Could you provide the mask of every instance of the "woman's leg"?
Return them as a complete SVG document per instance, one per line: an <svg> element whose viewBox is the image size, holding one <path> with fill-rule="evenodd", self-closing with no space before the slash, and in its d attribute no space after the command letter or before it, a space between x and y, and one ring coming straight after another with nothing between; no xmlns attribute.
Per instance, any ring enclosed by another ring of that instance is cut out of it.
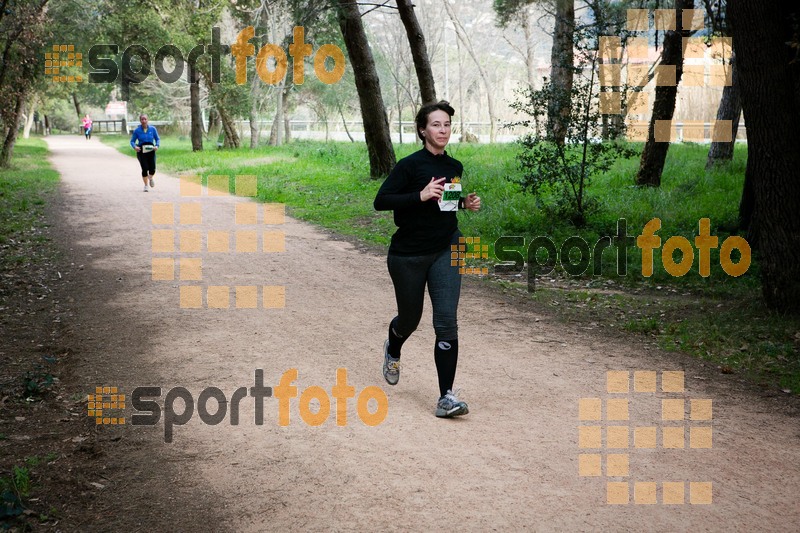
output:
<svg viewBox="0 0 800 533"><path fill-rule="evenodd" d="M424 293L428 270L436 255L407 257L389 254L387 260L388 268L394 287L398 311L397 315L391 322L389 330L389 355L394 358L400 358L402 343L415 331L420 321L423 309Z"/></svg>
<svg viewBox="0 0 800 533"><path fill-rule="evenodd" d="M144 186L144 191L147 191L148 181L148 165L145 156L142 152L137 152L137 159L139 162L141 169L141 173Z"/></svg>
<svg viewBox="0 0 800 533"><path fill-rule="evenodd" d="M457 266L452 266L450 249L439 255L431 266L428 276L428 291L431 299L433 311L433 324L436 335L434 352L439 382L440 396L444 396L447 392L452 390L458 361L458 340L457 309L460 295L461 279Z"/></svg>
<svg viewBox="0 0 800 533"><path fill-rule="evenodd" d="M156 169L156 156L155 151L146 154L151 157L148 163L149 183L151 187L155 187L154 181L154 177Z"/></svg>

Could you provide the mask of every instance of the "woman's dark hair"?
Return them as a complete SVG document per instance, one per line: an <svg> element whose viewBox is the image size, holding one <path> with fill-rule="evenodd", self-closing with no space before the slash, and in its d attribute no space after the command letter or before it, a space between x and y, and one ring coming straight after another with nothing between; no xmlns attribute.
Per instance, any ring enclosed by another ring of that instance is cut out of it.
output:
<svg viewBox="0 0 800 533"><path fill-rule="evenodd" d="M427 127L428 117L432 112L439 110L446 112L451 118L455 113L454 109L446 100L440 100L442 101L424 104L419 110L415 118L418 137L424 142L424 138L420 130L423 130Z"/></svg>

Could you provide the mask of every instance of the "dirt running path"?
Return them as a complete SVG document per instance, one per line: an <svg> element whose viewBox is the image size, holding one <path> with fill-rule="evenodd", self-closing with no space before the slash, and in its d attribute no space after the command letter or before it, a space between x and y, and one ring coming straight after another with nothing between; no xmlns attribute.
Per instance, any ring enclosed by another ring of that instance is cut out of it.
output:
<svg viewBox="0 0 800 533"><path fill-rule="evenodd" d="M136 161L94 141L73 137L49 137L52 159L63 180L62 245L75 263L71 281L79 375L90 393L96 385L116 385L129 394L136 386L187 387L196 400L201 390L215 385L230 399L235 388L253 386L255 369L263 369L265 385L276 387L283 372L296 367L298 392L317 384L330 394L338 368L346 368L348 383L357 391L376 385L388 395L388 415L382 424L369 428L358 417L355 399L348 402L346 427L336 426L334 402L329 419L317 428L300 419L297 398L291 400L290 425L279 427L277 398L265 399L263 425L253 424L252 398L242 399L240 424L201 425L197 412L189 423L175 428L173 443L164 444L164 425L120 428L120 454L151 459L131 466L129 479L103 498L113 508L128 509L133 497L148 501L151 511L136 520L142 530L191 529L255 531L297 529L354 530L695 530L791 530L800 525L800 431L797 418L775 412L776 404L747 391L732 377L712 373L680 355L663 353L636 339L616 339L563 324L472 282L465 285L460 310L460 363L456 381L472 411L460 420L439 420L432 415L437 394L429 308L417 333L405 344L400 384L392 389L383 382L379 368L386 326L395 308L384 256L361 252L307 224L287 218L283 227L234 225L234 204L248 200L215 196L181 197L178 179L159 173L154 191L143 194ZM158 257L202 257L202 281L152 281L151 229L218 231L284 229L285 253L161 253ZM180 309L179 285L285 286L284 309L236 309L231 291L231 309ZM685 370L685 393L609 394L605 390L608 370L639 371ZM630 426L629 449L579 449L579 425ZM153 203L201 203L202 225L192 226L173 226L152 226ZM579 453L601 454L603 477L579 477ZM685 399L686 420L661 422L661 399ZM602 421L580 422L579 398L603 399ZM713 421L689 421L689 399L713 399ZM606 481L630 483L630 504L606 504ZM690 427L713 426L713 449L690 449ZM606 454L628 453L629 475L607 478ZM712 482L713 504L690 505L690 482ZM630 398L628 421L606 421L608 398ZM664 426L685 428L685 449L666 449L661 445ZM633 504L635 482L656 482L655 505ZM656 448L634 448L633 427L657 427ZM664 505L664 481L685 489L681 504ZM130 525L130 518L105 518L105 525Z"/></svg>

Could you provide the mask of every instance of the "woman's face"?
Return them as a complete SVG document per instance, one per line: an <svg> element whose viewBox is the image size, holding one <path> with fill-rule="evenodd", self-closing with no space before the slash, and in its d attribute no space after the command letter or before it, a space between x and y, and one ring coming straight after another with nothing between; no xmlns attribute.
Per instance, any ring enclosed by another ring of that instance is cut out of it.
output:
<svg viewBox="0 0 800 533"><path fill-rule="evenodd" d="M449 141L451 133L451 122L450 117L447 112L440 110L435 110L428 115L427 120L427 125L422 132L425 139L425 143L432 151L440 153L444 150Z"/></svg>
<svg viewBox="0 0 800 533"><path fill-rule="evenodd" d="M140 123L143 128L146 128L148 123L148 119L146 116L142 116L141 118L140 116Z"/></svg>

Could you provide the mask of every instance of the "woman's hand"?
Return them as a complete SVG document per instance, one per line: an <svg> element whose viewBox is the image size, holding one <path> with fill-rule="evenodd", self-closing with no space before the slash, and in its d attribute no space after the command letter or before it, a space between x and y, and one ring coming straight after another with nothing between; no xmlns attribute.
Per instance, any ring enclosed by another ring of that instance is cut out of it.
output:
<svg viewBox="0 0 800 533"><path fill-rule="evenodd" d="M420 197L423 202L433 199L437 200L441 198L444 190L444 183L447 179L443 177L441 178L433 178L420 193Z"/></svg>
<svg viewBox="0 0 800 533"><path fill-rule="evenodd" d="M464 201L464 208L473 211L478 211L481 207L481 199L477 194L473 192L468 194Z"/></svg>
<svg viewBox="0 0 800 533"><path fill-rule="evenodd" d="M136 152L140 152L141 150L142 149L138 146L134 146L134 148Z"/></svg>

